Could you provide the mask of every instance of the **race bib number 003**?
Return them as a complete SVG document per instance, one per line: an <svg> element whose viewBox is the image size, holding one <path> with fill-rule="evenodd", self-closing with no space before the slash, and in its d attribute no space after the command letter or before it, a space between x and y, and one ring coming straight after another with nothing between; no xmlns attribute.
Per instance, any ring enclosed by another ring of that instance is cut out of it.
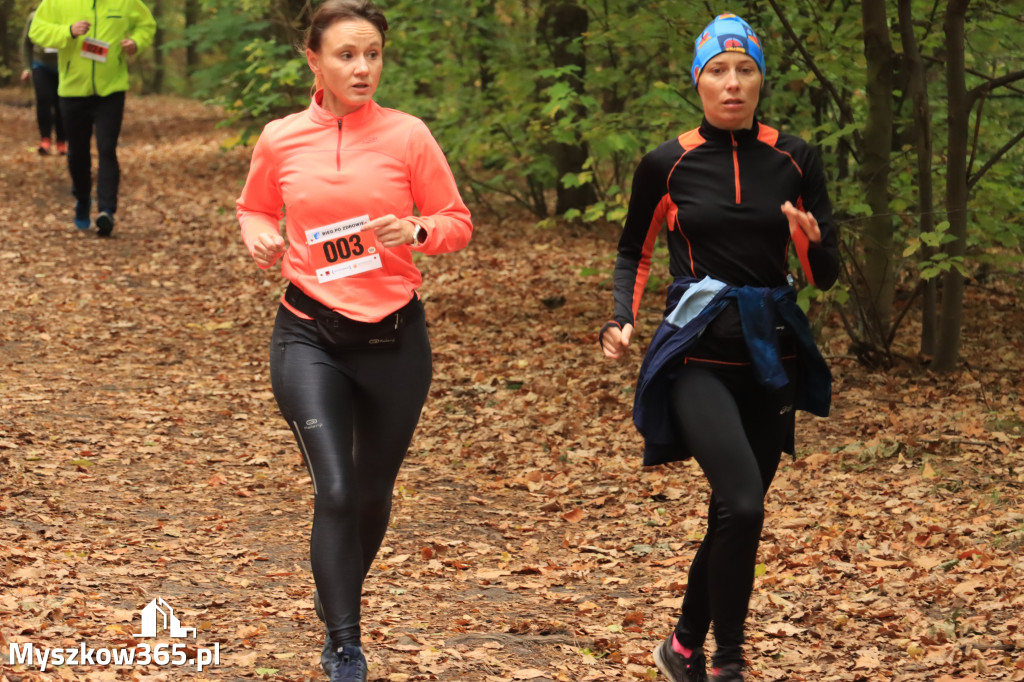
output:
<svg viewBox="0 0 1024 682"><path fill-rule="evenodd" d="M106 62L109 49L110 43L86 36L83 41L81 55L82 57L99 62Z"/></svg>
<svg viewBox="0 0 1024 682"><path fill-rule="evenodd" d="M319 282L322 283L382 268L380 247L373 232L361 232L362 228L369 222L369 216L365 215L305 231L306 242L310 250L312 262Z"/></svg>

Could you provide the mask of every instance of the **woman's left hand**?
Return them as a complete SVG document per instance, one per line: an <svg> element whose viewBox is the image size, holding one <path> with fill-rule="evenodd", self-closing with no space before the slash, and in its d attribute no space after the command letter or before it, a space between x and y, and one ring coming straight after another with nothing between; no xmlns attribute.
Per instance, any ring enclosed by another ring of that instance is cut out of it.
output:
<svg viewBox="0 0 1024 682"><path fill-rule="evenodd" d="M390 214L372 220L364 226L363 231L373 231L379 243L386 248L392 248L404 245L411 245L415 240L416 225L406 219L400 219Z"/></svg>
<svg viewBox="0 0 1024 682"><path fill-rule="evenodd" d="M817 221L811 213L797 209L790 201L786 201L780 208L788 220L791 236L795 241L798 239L797 230L802 231L808 241L812 243L817 244L821 242L821 233Z"/></svg>

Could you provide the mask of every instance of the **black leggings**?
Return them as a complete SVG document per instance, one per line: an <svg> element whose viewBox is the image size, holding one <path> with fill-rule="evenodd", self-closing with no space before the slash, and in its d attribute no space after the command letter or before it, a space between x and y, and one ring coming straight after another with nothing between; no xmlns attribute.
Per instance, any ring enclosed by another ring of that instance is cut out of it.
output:
<svg viewBox="0 0 1024 682"><path fill-rule="evenodd" d="M792 421L793 380L780 392L768 392L757 383L750 367L726 367L690 363L680 370L672 387L671 400L674 416L688 447L710 483L712 492L708 515L708 529L690 567L688 583L675 633L679 642L687 648L700 649L713 621L716 646L714 666L743 662L744 625L753 584L757 550L764 517L763 499L776 472Z"/></svg>
<svg viewBox="0 0 1024 682"><path fill-rule="evenodd" d="M39 129L40 138L50 138L51 133L55 131L57 141L65 141L66 137L58 99L58 72L56 68L42 65L33 67L31 71L35 95L37 124Z"/></svg>
<svg viewBox="0 0 1024 682"><path fill-rule="evenodd" d="M360 645L360 605L363 581L382 542L389 521L393 486L415 430L431 382L432 358L421 302L412 304L409 322L400 330L398 346L351 351L329 352L320 340L315 323L302 319L280 306L272 336L270 366L273 391L281 412L295 435L312 479L315 497L310 549L312 572L323 607L333 646Z"/></svg>

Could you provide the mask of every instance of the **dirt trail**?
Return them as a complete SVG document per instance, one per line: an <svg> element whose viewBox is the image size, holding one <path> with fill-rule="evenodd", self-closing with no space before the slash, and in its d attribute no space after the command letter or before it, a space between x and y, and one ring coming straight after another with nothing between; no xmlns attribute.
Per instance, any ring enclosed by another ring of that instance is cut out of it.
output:
<svg viewBox="0 0 1024 682"><path fill-rule="evenodd" d="M266 351L281 277L255 269L239 241L232 207L247 168L247 150L221 151L216 111L175 98L130 98L122 142L122 206L112 240L74 231L64 160L32 153L32 114L21 90L0 91L0 282L0 666L7 680L322 679L317 660L323 630L312 609L307 539L312 510L309 480L270 395ZM700 537L706 494L692 463L641 471L629 411L637 361L606 365L598 356L594 332L606 316L613 236L538 231L523 221L480 218L472 247L456 255L420 260L436 366L434 384L411 454L398 482L392 528L365 589L364 623L372 681L657 680L650 652L672 625L690 556ZM845 358L841 335L825 337L836 376L836 412L830 420L800 419L800 460L787 460L771 496L749 633L753 680L1021 680L1022 497L1021 320L1009 288L974 292L1002 322L968 321L966 346L1009 372L975 371L944 379L866 374ZM6 661L11 641L45 647L129 647L137 644L140 610L158 596L172 606L183 625L199 629L193 646L220 647L221 663L200 673L176 667L62 667L46 674ZM649 338L657 319L657 295L651 294L642 331Z"/></svg>

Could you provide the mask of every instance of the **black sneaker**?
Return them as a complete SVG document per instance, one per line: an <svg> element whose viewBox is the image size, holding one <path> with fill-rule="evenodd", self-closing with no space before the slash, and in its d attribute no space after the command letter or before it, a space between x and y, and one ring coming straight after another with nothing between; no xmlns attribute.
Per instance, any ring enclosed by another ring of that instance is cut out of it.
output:
<svg viewBox="0 0 1024 682"><path fill-rule="evenodd" d="M103 237L109 237L114 227L114 218L111 212L101 211L97 216L95 221L98 236Z"/></svg>
<svg viewBox="0 0 1024 682"><path fill-rule="evenodd" d="M711 682L743 682L743 678L742 674L743 666L738 663L731 663L719 668L714 668L712 672Z"/></svg>
<svg viewBox="0 0 1024 682"><path fill-rule="evenodd" d="M707 682L706 665L705 655L702 650L695 650L690 657L686 657L675 651L672 645L674 634L670 634L668 638L654 651L654 661L661 672L672 682Z"/></svg>
<svg viewBox="0 0 1024 682"><path fill-rule="evenodd" d="M342 646L335 653L337 660L330 678L330 682L367 682L367 662L360 646Z"/></svg>

